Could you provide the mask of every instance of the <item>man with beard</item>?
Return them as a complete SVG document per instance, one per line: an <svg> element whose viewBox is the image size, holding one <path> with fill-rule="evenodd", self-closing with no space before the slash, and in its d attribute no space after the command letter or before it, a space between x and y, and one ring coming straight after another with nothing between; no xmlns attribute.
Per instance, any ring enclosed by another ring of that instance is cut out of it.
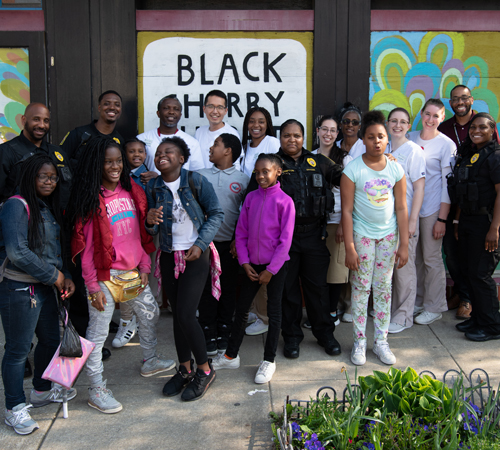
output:
<svg viewBox="0 0 500 450"><path fill-rule="evenodd" d="M445 235L443 239L443 249L446 256L446 263L450 275L454 283L453 293L452 297L448 300L448 307L450 310L459 307L455 317L460 320L465 320L470 318L470 314L472 309L468 292L464 277L460 274L459 255L459 249L458 244L454 236L454 224L459 224L455 217L456 209L453 205L448 216ZM464 142L468 134L469 125L476 113L472 108L474 101L470 89L464 85L457 85L450 91L450 106L456 115L440 124L438 130L454 141L460 153L460 147ZM499 140L497 131L495 128L494 137L497 141Z"/></svg>
<svg viewBox="0 0 500 450"><path fill-rule="evenodd" d="M183 166L184 169L194 171L204 168L204 164L199 144L197 140L177 127L182 115L182 106L175 94L171 94L164 97L158 102L157 111L157 115L159 119L159 127L145 132L136 137L146 144L146 157L145 164L149 171L141 174L141 182L146 183L152 178L156 178L160 173L156 168L154 162L155 153L158 146L164 138L175 136L179 137L185 141L190 150L190 156L187 162Z"/></svg>
<svg viewBox="0 0 500 450"><path fill-rule="evenodd" d="M44 139L50 128L50 113L47 107L40 103L30 103L26 108L24 114L21 118L23 129L20 135L13 139L0 145L0 191L1 201L4 201L15 193L19 183L21 166L24 161L34 154L42 152L48 155L53 161L59 171L61 191L61 204L63 208L66 206L69 196L71 184L71 172L69 168L69 160L64 150L57 146L47 143Z"/></svg>
<svg viewBox="0 0 500 450"><path fill-rule="evenodd" d="M72 169L76 169L80 154L84 149L86 144L90 138L96 137L111 138L121 145L124 145L124 139L115 129L117 122L121 115L122 109L122 99L119 93L113 90L109 90L104 92L99 96L98 105L99 118L88 125L78 127L66 134L60 145L66 152L70 158Z"/></svg>

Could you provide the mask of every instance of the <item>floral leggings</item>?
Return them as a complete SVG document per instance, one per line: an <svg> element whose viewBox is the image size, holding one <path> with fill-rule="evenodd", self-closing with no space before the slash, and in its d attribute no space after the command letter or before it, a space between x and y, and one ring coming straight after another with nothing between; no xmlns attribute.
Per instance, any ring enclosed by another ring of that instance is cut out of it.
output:
<svg viewBox="0 0 500 450"><path fill-rule="evenodd" d="M397 231L379 239L371 239L354 232L354 244L360 260L360 265L358 271L351 271L352 303L353 324L354 342L366 341L366 325L368 313L368 301L371 288L373 289L373 302L375 315L374 319L375 333L375 342L386 341L390 322L391 300L391 287L396 251L398 243L398 235Z"/></svg>

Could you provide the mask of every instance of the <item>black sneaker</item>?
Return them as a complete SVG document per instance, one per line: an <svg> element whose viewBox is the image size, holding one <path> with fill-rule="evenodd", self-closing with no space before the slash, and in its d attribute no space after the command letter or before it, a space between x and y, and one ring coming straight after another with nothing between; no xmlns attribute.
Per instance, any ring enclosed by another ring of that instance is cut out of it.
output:
<svg viewBox="0 0 500 450"><path fill-rule="evenodd" d="M230 329L227 325L223 324L225 325L220 325L218 326L217 339L217 347L219 351L223 351L227 350L230 333Z"/></svg>
<svg viewBox="0 0 500 450"><path fill-rule="evenodd" d="M180 394L183 388L194 378L194 373L193 369L189 374L184 365L180 365L178 369L176 374L164 385L163 390L163 394L168 397L174 396ZM191 367L193 367L194 360L191 360Z"/></svg>
<svg viewBox="0 0 500 450"><path fill-rule="evenodd" d="M218 351L226 351L228 346L228 340L229 340L227 336L221 336L217 338L217 347Z"/></svg>
<svg viewBox="0 0 500 450"><path fill-rule="evenodd" d="M216 373L211 363L211 360L209 360L210 372L207 376L204 371L198 368L195 373L194 377L190 382L182 394L181 400L188 402L197 400L202 398L209 387L216 377Z"/></svg>
<svg viewBox="0 0 500 450"><path fill-rule="evenodd" d="M216 334L215 329L213 329L207 326L205 326L203 330L205 337L206 342L207 354L209 356L213 356L217 355L218 351Z"/></svg>

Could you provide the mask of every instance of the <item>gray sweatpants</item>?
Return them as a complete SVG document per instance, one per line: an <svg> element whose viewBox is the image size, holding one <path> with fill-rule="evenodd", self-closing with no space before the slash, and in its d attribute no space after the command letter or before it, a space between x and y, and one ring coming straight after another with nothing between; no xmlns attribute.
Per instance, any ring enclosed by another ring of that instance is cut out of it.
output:
<svg viewBox="0 0 500 450"><path fill-rule="evenodd" d="M88 301L89 315L89 324L86 333L86 338L95 344L96 346L92 353L90 354L85 366L85 371L89 378L91 386L96 386L102 384L103 378L102 348L109 333L109 327L115 308L115 303L111 294L103 282L99 282L100 287L106 298L107 304L102 312L93 307L90 301ZM139 336L141 348L143 352L143 359L146 360L156 355L157 338L156 335L156 326L159 316L159 310L158 305L148 285L142 293L137 297L127 302L132 308L137 318L139 325ZM111 275L116 275L128 272L111 269Z"/></svg>

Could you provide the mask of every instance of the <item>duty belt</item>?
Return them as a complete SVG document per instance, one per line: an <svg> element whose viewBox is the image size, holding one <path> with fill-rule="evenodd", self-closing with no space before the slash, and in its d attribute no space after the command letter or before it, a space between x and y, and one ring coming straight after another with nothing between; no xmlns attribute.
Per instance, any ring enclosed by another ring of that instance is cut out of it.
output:
<svg viewBox="0 0 500 450"><path fill-rule="evenodd" d="M321 225L321 223L319 220L315 222L310 224L300 225L295 225L294 229L294 233L303 233L314 230L315 229L319 229Z"/></svg>
<svg viewBox="0 0 500 450"><path fill-rule="evenodd" d="M484 207L480 207L478 210L472 211L465 209L461 209L461 214L469 215L474 216L487 215L490 213L488 209L489 208L482 206Z"/></svg>

